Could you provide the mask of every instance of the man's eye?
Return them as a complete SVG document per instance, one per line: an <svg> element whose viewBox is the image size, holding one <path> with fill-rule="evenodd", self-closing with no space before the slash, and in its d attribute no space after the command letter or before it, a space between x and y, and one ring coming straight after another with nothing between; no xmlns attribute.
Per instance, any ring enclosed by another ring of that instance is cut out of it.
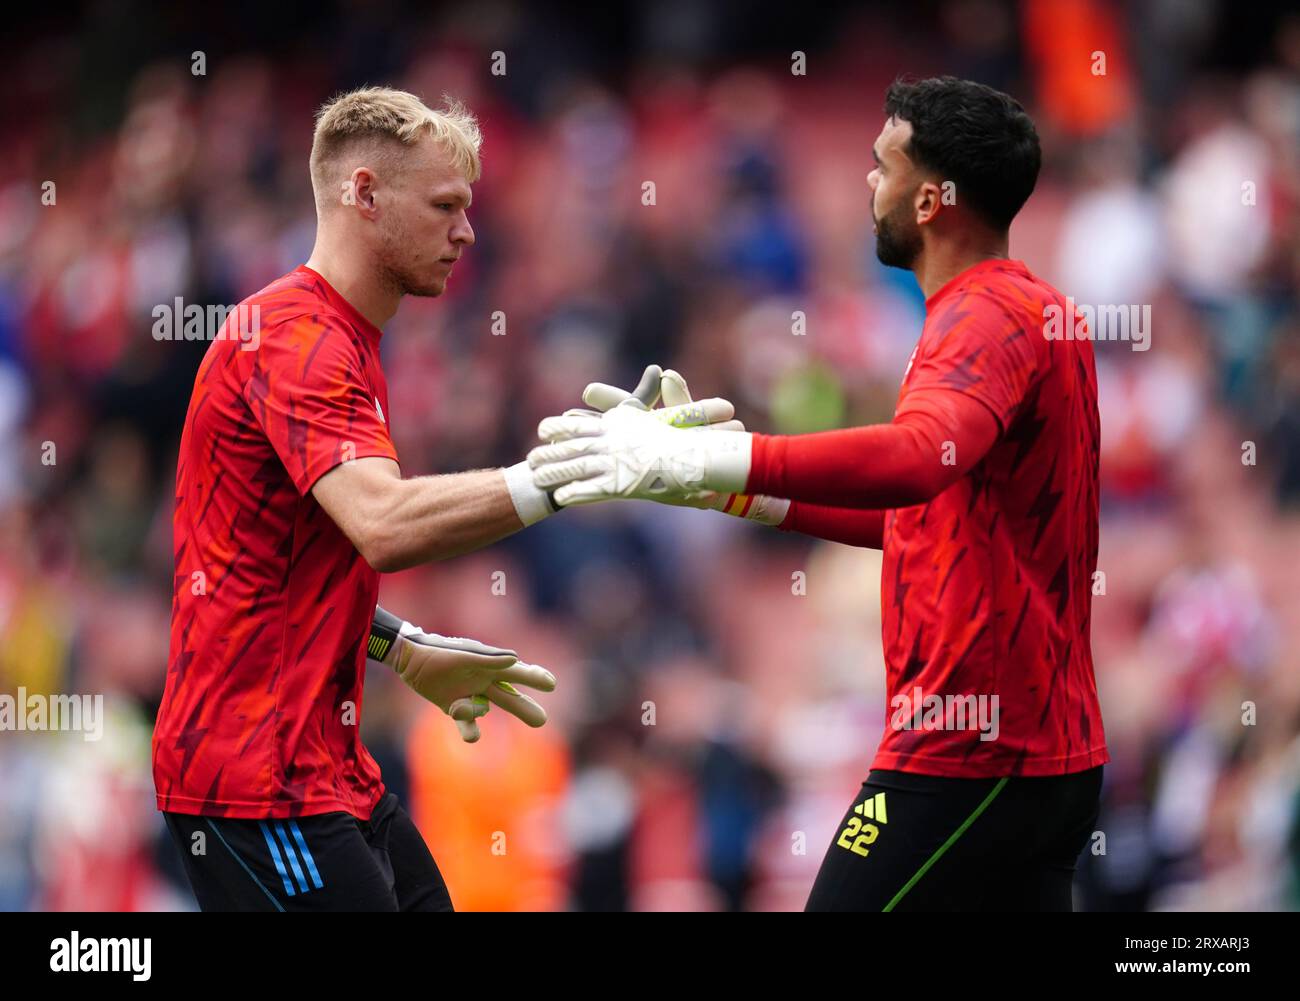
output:
<svg viewBox="0 0 1300 1001"><path fill-rule="evenodd" d="M436 207L440 209L450 211L454 206L450 203L436 203Z"/></svg>

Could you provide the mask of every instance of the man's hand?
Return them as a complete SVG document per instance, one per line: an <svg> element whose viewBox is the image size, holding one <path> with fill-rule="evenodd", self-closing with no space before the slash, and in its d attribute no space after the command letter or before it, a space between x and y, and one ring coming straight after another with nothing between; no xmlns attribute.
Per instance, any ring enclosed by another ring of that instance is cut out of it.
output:
<svg viewBox="0 0 1300 1001"><path fill-rule="evenodd" d="M734 405L719 397L694 402L684 378L674 370L663 370L657 365L648 365L636 388L631 392L603 383L591 383L583 391L583 400L592 410L574 409L565 412L564 416L586 415L598 416L631 399L637 400L663 422L679 428L707 427L713 430L745 431L743 423L734 418ZM660 400L663 407L654 408Z"/></svg>
<svg viewBox="0 0 1300 1001"><path fill-rule="evenodd" d="M717 397L694 402L684 378L673 369L665 370L653 364L646 367L636 388L630 392L608 384L596 382L587 385L582 398L593 410L571 409L562 416L588 415L597 417L632 398L638 401L662 422L678 428L706 427L712 430L745 431L744 423L734 417L734 406L727 400ZM705 509L724 510L729 497L710 491L699 491L682 497L666 496L657 498L661 503Z"/></svg>
<svg viewBox="0 0 1300 1001"><path fill-rule="evenodd" d="M556 678L540 666L519 662L515 651L487 646L474 640L428 633L377 606L367 647L368 656L392 667L407 685L453 718L465 742L476 742L480 736L477 719L487 714L492 702L534 728L544 725L548 716L539 704L513 687L514 682L546 693L555 690Z"/></svg>
<svg viewBox="0 0 1300 1001"><path fill-rule="evenodd" d="M714 431L745 431L743 423L734 417L734 407L726 399L712 398L697 402L693 401L685 379L673 369L662 371L656 364L647 367L636 389L631 392L603 383L588 384L582 398L593 410L574 409L565 412L564 417L582 416L597 417L633 399L650 409L662 398L663 408L650 410L652 414L665 423L678 428L702 427ZM782 523L789 509L789 500L765 496L707 490L698 490L680 496L670 493L653 496L657 502L720 511L726 514L774 526Z"/></svg>
<svg viewBox="0 0 1300 1001"><path fill-rule="evenodd" d="M692 397L684 377L674 370L661 370L658 365L649 365L645 370L637 387L631 393L605 383L590 383L583 392L583 399L595 411L569 410L563 415L587 414L595 416L608 411L632 398L639 400L661 421L677 428L706 427L711 430L745 431L744 423L734 417L734 406L727 400L717 397L695 402ZM656 498L661 503L703 509L726 510L729 498L737 496L707 491L698 491L682 497L668 496ZM662 407L655 408L656 402L662 402Z"/></svg>
<svg viewBox="0 0 1300 1001"><path fill-rule="evenodd" d="M750 464L750 434L740 431L715 431L706 427L679 428L659 418L633 397L598 417L579 413L546 418L539 425L539 437L549 443L533 449L527 458L537 488L554 491L555 503L564 506L614 499L648 499L680 504L710 491L742 492Z"/></svg>

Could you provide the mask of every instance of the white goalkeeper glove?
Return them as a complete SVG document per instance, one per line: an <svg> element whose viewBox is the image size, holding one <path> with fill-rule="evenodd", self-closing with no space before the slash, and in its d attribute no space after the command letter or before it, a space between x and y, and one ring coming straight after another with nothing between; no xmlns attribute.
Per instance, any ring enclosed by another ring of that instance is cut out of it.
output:
<svg viewBox="0 0 1300 1001"><path fill-rule="evenodd" d="M631 399L638 400L661 421L677 428L706 427L712 430L745 431L743 423L734 418L734 406L727 400L720 398L693 401L684 378L674 370L663 370L657 365L648 365L632 393L604 383L591 383L583 391L583 400L592 410L570 409L563 416L585 415L598 416ZM655 404L662 400L663 407L655 408Z"/></svg>
<svg viewBox="0 0 1300 1001"><path fill-rule="evenodd" d="M666 406L651 410L656 418L674 427L687 428L707 425L716 429L744 431L743 423L734 419L734 406L720 397L693 402L683 378L674 371L663 372L659 366L653 364L646 367L636 388L630 392L605 383L590 383L583 392L583 400L591 409L576 408L565 411L565 417L582 416L597 417L626 401L638 402L646 409L653 408L662 396ZM552 491L539 488L533 476L529 464L526 460L502 470L520 522L526 527L550 515L564 505ZM665 502L704 507L715 506L713 495L700 494L693 498Z"/></svg>
<svg viewBox="0 0 1300 1001"><path fill-rule="evenodd" d="M538 435L546 443L529 451L528 461L536 488L551 491L559 507L617 499L647 499L679 504L708 491L743 493L750 466L751 436L746 432L674 427L663 422L637 399L629 399L598 417L578 414L545 418L539 425Z"/></svg>
<svg viewBox="0 0 1300 1001"><path fill-rule="evenodd" d="M745 431L744 423L734 418L734 406L724 399L712 398L697 403L693 400L684 377L673 369L661 370L656 364L647 367L636 389L632 393L603 383L590 383L583 392L583 400L596 411L569 410L564 416L585 414L596 417L634 397L651 409L660 400L664 406L650 411L662 421L678 428L705 427L709 430ZM789 500L762 495L700 491L679 498L666 496L656 499L669 504L712 510L773 526L781 524L789 510Z"/></svg>
<svg viewBox="0 0 1300 1001"><path fill-rule="evenodd" d="M684 378L672 369L661 373L661 393L665 408L645 412L655 396L645 391L655 366L650 366L634 394L599 383L588 385L583 399L606 413L573 410L539 424L539 436L551 444L532 449L528 458L537 488L550 490L558 505L578 504L618 498L643 498L670 504L712 509L771 525L780 525L789 510L789 500L739 492L748 476L750 438L729 402L718 398L693 403ZM647 416L690 434L690 438L664 437L646 422ZM642 418L629 415L641 410ZM695 437L705 431L708 438Z"/></svg>
<svg viewBox="0 0 1300 1001"><path fill-rule="evenodd" d="M368 656L393 668L409 687L454 719L463 740L473 743L481 737L476 719L486 715L493 703L535 728L547 721L546 711L535 701L512 686L517 683L546 693L554 690L557 679L542 667L518 661L515 651L492 647L474 640L428 633L377 606L373 619L367 649Z"/></svg>
<svg viewBox="0 0 1300 1001"><path fill-rule="evenodd" d="M705 425L731 430L744 431L743 423L734 419L734 408L729 401L717 398L693 402L681 376L671 370L665 374L657 364L646 367L636 389L629 391L604 383L590 383L583 392L583 399L590 409L576 408L565 411L564 417L598 417L628 400L649 410L663 396L666 403L671 400L672 405L652 410L657 419L676 427L693 427ZM535 481L529 464L526 460L504 470L507 485L522 523L527 526L565 506L551 490L542 489ZM704 507L716 506L714 495L702 492L693 496L665 500L665 502Z"/></svg>

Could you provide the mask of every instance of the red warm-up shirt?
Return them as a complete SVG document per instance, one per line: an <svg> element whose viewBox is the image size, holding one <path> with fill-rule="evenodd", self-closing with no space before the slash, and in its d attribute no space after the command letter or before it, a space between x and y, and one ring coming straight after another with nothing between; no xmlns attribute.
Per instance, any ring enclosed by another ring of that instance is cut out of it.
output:
<svg viewBox="0 0 1300 1001"><path fill-rule="evenodd" d="M888 697L887 726L871 767L959 777L1064 775L1108 762L1090 646L1090 607L1098 547L1099 491L1099 418L1092 342L1045 337L1046 309L1066 307L1064 296L1016 261L990 260L965 270L928 299L925 326L900 388L894 424L795 437L755 436L748 492L792 498L791 527L816 524L821 532L868 544L877 528L883 532L882 614ZM907 499L943 473L942 442L913 431L951 427L958 457L974 438L971 400L992 444L960 476L920 503ZM967 698L965 726L956 726L955 698L984 696L986 711L996 706L996 739L982 740ZM807 505L886 508L882 517L816 508ZM918 463L916 448L938 447Z"/></svg>
<svg viewBox="0 0 1300 1001"><path fill-rule="evenodd" d="M340 810L366 820L384 791L379 768L359 738L366 640L377 600L378 576L309 493L317 479L346 459L373 456L397 457L386 426L387 390L379 362L380 332L317 274L304 265L245 300L209 347L196 378L179 450L173 531L175 570L170 657L165 689L153 737L153 769L159 810L244 818L296 817ZM251 325L252 305L261 309L258 326Z"/></svg>

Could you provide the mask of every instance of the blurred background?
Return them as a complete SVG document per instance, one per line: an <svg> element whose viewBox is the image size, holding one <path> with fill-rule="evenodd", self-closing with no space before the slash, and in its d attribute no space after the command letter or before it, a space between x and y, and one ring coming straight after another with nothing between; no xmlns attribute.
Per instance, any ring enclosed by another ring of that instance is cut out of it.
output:
<svg viewBox="0 0 1300 1001"><path fill-rule="evenodd" d="M967 76L1013 92L1037 119L1046 157L1038 189L1012 230L1012 254L1080 302L1151 305L1151 348L1097 344L1103 434L1101 568L1107 591L1094 598L1094 652L1110 753L1101 821L1107 853L1084 856L1077 885L1079 909L1300 909L1300 17L1279 5L1197 0L925 0L907 6L639 2L616 10L489 2L438 5L353 1L175 8L103 1L9 15L0 51L0 432L0 691L105 693L105 735L0 732L0 909L193 909L194 902L154 804L149 744L168 653L174 460L202 342L155 341L151 310L174 299L231 306L307 258L315 226L307 166L314 109L337 90L379 83L466 101L485 128L484 171L470 216L478 237L441 300L407 300L382 339L394 437L407 475L514 463L530 445L537 419L573 405L589 379L632 384L649 361L680 369L698 396L729 396L751 429L791 433L888 420L924 311L913 275L876 264L866 181L886 86L897 74ZM845 805L863 779L886 720L879 618L879 553L803 539L718 514L628 503L563 514L480 553L384 578L382 604L430 630L510 646L559 675L548 727L533 732L497 710L476 746L381 667L370 664L364 714L365 740L428 839L459 909L799 909ZM791 334L793 311L806 313L806 335Z"/></svg>

